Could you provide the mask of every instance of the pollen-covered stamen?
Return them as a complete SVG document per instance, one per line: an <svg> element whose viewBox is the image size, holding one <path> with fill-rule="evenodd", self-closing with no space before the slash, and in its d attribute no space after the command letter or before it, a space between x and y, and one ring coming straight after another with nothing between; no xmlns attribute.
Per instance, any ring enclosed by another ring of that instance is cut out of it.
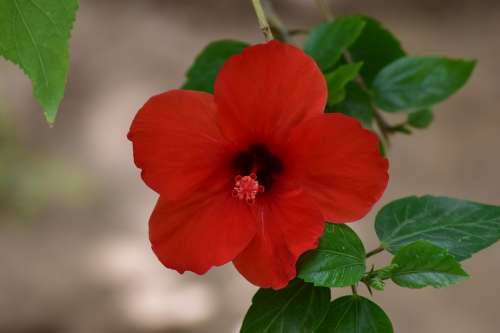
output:
<svg viewBox="0 0 500 333"><path fill-rule="evenodd" d="M254 203L257 193L264 192L264 187L257 182L257 177L255 173L251 173L251 174L247 176L243 176L239 175L235 177L235 185L232 192L233 196L241 200L245 200L249 203Z"/></svg>

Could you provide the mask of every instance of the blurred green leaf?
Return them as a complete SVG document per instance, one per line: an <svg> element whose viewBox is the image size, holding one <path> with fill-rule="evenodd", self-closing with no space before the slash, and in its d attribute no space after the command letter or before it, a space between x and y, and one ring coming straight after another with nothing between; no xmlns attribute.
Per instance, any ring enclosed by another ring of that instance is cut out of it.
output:
<svg viewBox="0 0 500 333"><path fill-rule="evenodd" d="M389 318L381 308L373 302L361 296L355 295L350 295L339 298L332 302L326 318L320 327L315 333L393 333L393 328Z"/></svg>
<svg viewBox="0 0 500 333"><path fill-rule="evenodd" d="M408 114L407 123L411 126L415 128L422 129L424 129L430 126L430 125L433 121L434 117L433 113L431 109L423 109L416 111Z"/></svg>
<svg viewBox="0 0 500 333"><path fill-rule="evenodd" d="M341 57L343 51L347 49L358 37L363 29L365 23L362 18L354 16L345 16L337 18L331 22L323 23L313 28L305 40L304 51L312 57L317 63L321 70L325 72L331 69Z"/></svg>
<svg viewBox="0 0 500 333"><path fill-rule="evenodd" d="M281 333L285 332L304 333L310 333L315 331L319 326L327 314L330 297L330 290L327 288L315 287L311 284L305 283L297 279L292 281L286 288L280 290L264 289L260 289L252 299L252 304L245 317L240 333Z"/></svg>
<svg viewBox="0 0 500 333"><path fill-rule="evenodd" d="M353 61L359 61L365 63L361 69L361 75L368 86L370 86L376 76L382 68L394 61L406 55L398 39L379 22L373 18L367 17L362 17L365 23L362 33L349 49Z"/></svg>
<svg viewBox="0 0 500 333"><path fill-rule="evenodd" d="M203 50L196 58L194 62L186 74L187 80L182 87L182 89L203 91L213 93L214 89L214 83L217 75L225 61L232 56L241 53L243 49L249 46L248 44L240 41L228 40L221 40L212 42L207 46Z"/></svg>
<svg viewBox="0 0 500 333"><path fill-rule="evenodd" d="M373 82L373 87L375 94L375 103L386 112L411 111L431 106L447 98L461 88L469 78L475 66L476 62L467 60L440 58L436 57L405 57L391 63L380 71Z"/></svg>
<svg viewBox="0 0 500 333"><path fill-rule="evenodd" d="M91 181L84 171L75 162L55 157L45 152L34 151L23 146L16 136L16 127L0 109L0 223L17 222L29 222L38 220L40 215L49 208L76 207L89 202L95 195Z"/></svg>
<svg viewBox="0 0 500 333"><path fill-rule="evenodd" d="M345 225L327 223L318 248L303 255L299 264L299 270L298 277L317 286L332 287L343 287L351 285L361 280L366 269L365 260L365 250L362 242L353 230Z"/></svg>
<svg viewBox="0 0 500 333"><path fill-rule="evenodd" d="M325 75L328 87L328 104L333 105L339 103L344 99L346 95L345 86L350 82L356 78L363 63L359 62L340 66L332 72Z"/></svg>
<svg viewBox="0 0 500 333"><path fill-rule="evenodd" d="M473 254L497 242L500 237L500 207L445 197L436 197L427 195L421 197L411 196L391 202L382 208L377 215L375 223L376 232L384 247L392 253L396 253L404 246L419 240L426 240L438 246L447 249L458 261L468 258Z"/></svg>
<svg viewBox="0 0 500 333"><path fill-rule="evenodd" d="M32 0L0 0L0 54L8 60L20 66L26 75L32 80L33 94L44 110L45 117L49 123L54 123L64 93L69 65L69 40L78 7L78 0L67 0L63 1L55 0L36 1Z"/></svg>
<svg viewBox="0 0 500 333"><path fill-rule="evenodd" d="M371 128L373 120L373 109L371 103L370 96L354 82L351 82L346 85L345 92L346 90L346 95L343 101L335 105L327 107L327 112L340 112L353 117L359 120L365 128Z"/></svg>
<svg viewBox="0 0 500 333"><path fill-rule="evenodd" d="M392 261L397 266L390 274L393 281L400 286L410 288L422 288L428 286L439 288L445 287L467 279L469 276L463 269L453 256L449 254L447 250L437 246L427 241L420 240L403 247L398 251Z"/></svg>

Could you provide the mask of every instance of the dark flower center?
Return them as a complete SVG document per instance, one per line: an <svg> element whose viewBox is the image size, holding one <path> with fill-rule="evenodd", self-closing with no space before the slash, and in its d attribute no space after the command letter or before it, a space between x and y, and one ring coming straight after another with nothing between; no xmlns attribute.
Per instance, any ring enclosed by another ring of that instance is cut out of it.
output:
<svg viewBox="0 0 500 333"><path fill-rule="evenodd" d="M264 144L253 144L246 150L238 152L233 158L232 163L234 169L237 175L245 176L254 173L259 184L263 186L266 192L270 189L275 179L275 177L283 171L283 165L280 159L271 153Z"/></svg>

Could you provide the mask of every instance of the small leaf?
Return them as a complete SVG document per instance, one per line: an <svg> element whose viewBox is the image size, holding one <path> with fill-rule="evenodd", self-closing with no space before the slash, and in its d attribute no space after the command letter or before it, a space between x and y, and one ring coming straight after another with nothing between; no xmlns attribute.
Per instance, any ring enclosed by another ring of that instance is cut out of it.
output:
<svg viewBox="0 0 500 333"><path fill-rule="evenodd" d="M346 94L345 87L350 81L354 80L357 76L359 71L363 64L361 63L353 63L340 66L332 72L325 75L328 87L328 104L332 105L336 104L340 102L345 99Z"/></svg>
<svg viewBox="0 0 500 333"><path fill-rule="evenodd" d="M429 127L432 122L434 118L434 117L433 113L431 109L423 109L413 112L409 113L408 116L407 121L409 125L415 128L422 129Z"/></svg>
<svg viewBox="0 0 500 333"><path fill-rule="evenodd" d="M394 35L381 25L381 23L374 19L369 17L362 17L365 23L365 26L361 34L355 42L349 48L353 61L360 61L364 63L363 68L361 68L361 75L364 79L367 85L370 86L378 72L387 65L405 55L400 43Z"/></svg>
<svg viewBox="0 0 500 333"><path fill-rule="evenodd" d="M382 208L376 216L375 226L377 234L384 247L392 253L396 253L402 247L418 240L426 240L438 246L447 249L458 261L468 258L473 254L495 243L500 237L500 207L444 197L435 197L427 195L422 197L411 196L391 202Z"/></svg>
<svg viewBox="0 0 500 333"><path fill-rule="evenodd" d="M389 112L410 111L429 107L447 98L461 88L469 78L475 66L475 61L452 59L433 57L404 57L390 64L382 69L376 77L373 83L376 104L382 109Z"/></svg>
<svg viewBox="0 0 500 333"><path fill-rule="evenodd" d="M368 280L368 285L372 288L379 291L383 291L385 288L385 284L384 280L376 276Z"/></svg>
<svg viewBox="0 0 500 333"><path fill-rule="evenodd" d="M183 89L203 91L213 93L215 80L218 73L222 66L229 57L241 53L243 49L249 46L248 44L240 41L225 40L211 42L196 58L193 64L186 74L187 80L182 87Z"/></svg>
<svg viewBox="0 0 500 333"><path fill-rule="evenodd" d="M392 272L399 266L396 264L392 264L388 266L387 266L375 271L372 268L372 271L368 272L364 279L363 279L366 283L367 281L368 286L376 290L380 291L384 290L385 284L384 280L390 278L392 274Z"/></svg>
<svg viewBox="0 0 500 333"><path fill-rule="evenodd" d="M448 251L429 242L420 240L402 247L393 258L392 263L398 265L391 273L391 277L394 282L400 286L415 289L431 286L435 288L442 288L459 282L465 280L469 277L456 260Z"/></svg>
<svg viewBox="0 0 500 333"><path fill-rule="evenodd" d="M299 270L298 277L317 286L332 287L343 287L351 285L361 280L366 269L365 260L365 250L363 244L354 231L345 225L327 223L324 233L320 240L320 244L318 248L305 254L301 259L299 266Z"/></svg>
<svg viewBox="0 0 500 333"><path fill-rule="evenodd" d="M32 82L33 94L44 110L45 118L50 124L55 121L56 115L64 93L69 65L69 40L78 7L78 0L65 0L63 5L57 0L34 1L22 0L0 0L0 55L12 62L19 65Z"/></svg>
<svg viewBox="0 0 500 333"><path fill-rule="evenodd" d="M356 295L340 297L332 302L326 318L320 327L315 333L393 333L393 328L389 318L381 308L371 301L363 297Z"/></svg>
<svg viewBox="0 0 500 333"><path fill-rule="evenodd" d="M343 51L347 49L359 36L365 24L362 18L354 16L346 16L337 18L333 21L321 24L314 28L309 34L304 45L304 51L311 56L315 60L322 71L327 71L333 67L341 57Z"/></svg>
<svg viewBox="0 0 500 333"><path fill-rule="evenodd" d="M240 333L280 333L284 332L303 333L309 333L315 331L319 326L325 317L327 313L330 300L330 290L326 288L317 287L299 280L293 280L286 288L278 291L270 289L260 289L252 299L252 304L244 319Z"/></svg>
<svg viewBox="0 0 500 333"><path fill-rule="evenodd" d="M365 128L371 128L373 120L373 110L371 103L370 96L355 83L351 82L345 87L346 94L345 99L340 103L333 106L327 108L327 112L340 112L353 117L359 120Z"/></svg>

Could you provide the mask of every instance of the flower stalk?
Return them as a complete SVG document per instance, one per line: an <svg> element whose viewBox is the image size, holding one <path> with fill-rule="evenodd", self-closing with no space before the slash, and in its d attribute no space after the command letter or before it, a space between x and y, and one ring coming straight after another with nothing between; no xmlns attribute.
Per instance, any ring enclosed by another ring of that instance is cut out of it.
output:
<svg viewBox="0 0 500 333"><path fill-rule="evenodd" d="M274 39L274 37L270 26L265 13L264 9L260 0L252 0L252 3L258 20L259 26L266 40L266 41L270 41Z"/></svg>

